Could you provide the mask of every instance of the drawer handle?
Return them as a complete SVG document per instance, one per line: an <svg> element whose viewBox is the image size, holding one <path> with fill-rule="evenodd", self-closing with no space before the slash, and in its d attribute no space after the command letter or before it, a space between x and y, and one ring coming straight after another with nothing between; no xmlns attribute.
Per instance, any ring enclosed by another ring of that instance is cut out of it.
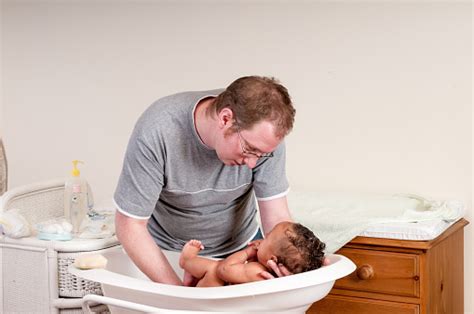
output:
<svg viewBox="0 0 474 314"><path fill-rule="evenodd" d="M370 279L374 277L374 271L371 265L365 264L358 268L356 273L358 278L362 280L366 280Z"/></svg>

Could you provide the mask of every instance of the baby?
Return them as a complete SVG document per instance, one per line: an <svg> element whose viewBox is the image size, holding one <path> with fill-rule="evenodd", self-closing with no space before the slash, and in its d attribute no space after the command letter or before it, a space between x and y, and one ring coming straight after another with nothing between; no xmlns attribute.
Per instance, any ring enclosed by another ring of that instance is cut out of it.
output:
<svg viewBox="0 0 474 314"><path fill-rule="evenodd" d="M265 239L251 242L248 247L233 254L222 260L214 260L198 256L199 251L204 248L199 240L189 240L182 250L179 263L181 268L199 280L197 287L203 287L222 286L228 284L236 284L262 280L266 278L261 273L272 271L265 266L270 259L276 263L284 265L291 273L298 273L316 269L323 265L325 244L320 241L310 230L300 224L286 221L278 224L267 235Z"/></svg>

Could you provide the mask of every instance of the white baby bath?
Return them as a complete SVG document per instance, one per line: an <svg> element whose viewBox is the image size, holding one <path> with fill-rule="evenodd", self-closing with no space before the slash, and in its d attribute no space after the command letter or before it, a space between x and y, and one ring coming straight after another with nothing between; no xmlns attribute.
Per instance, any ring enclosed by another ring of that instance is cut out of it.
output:
<svg viewBox="0 0 474 314"><path fill-rule="evenodd" d="M132 302L136 304L171 310L180 310L212 313L214 312L253 313L304 313L312 303L321 299L328 294L336 280L345 276L354 271L356 267L353 262L341 255L327 255L331 263L319 269L282 278L236 285L220 287L197 288L167 285L151 282L132 262L119 246L104 254L108 261L107 269L80 270L70 266L69 271L79 277L101 283L104 295L109 298ZM182 272L178 265L179 252L165 252L176 272L181 276ZM112 313L119 313L124 310L110 305Z"/></svg>

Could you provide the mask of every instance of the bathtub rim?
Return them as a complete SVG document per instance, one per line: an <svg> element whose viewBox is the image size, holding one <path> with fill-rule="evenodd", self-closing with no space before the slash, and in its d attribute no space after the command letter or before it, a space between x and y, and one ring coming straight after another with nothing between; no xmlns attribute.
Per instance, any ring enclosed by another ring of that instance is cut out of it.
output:
<svg viewBox="0 0 474 314"><path fill-rule="evenodd" d="M353 272L356 268L355 264L345 256L337 254L327 254L331 264L312 271L274 279L220 287L186 287L163 284L124 275L104 269L81 270L74 267L73 265L69 266L69 272L81 278L93 281L100 282L101 284L135 290L143 292L172 297L191 299L221 299L259 295L279 292L300 289L327 283L332 285L335 280L346 276Z"/></svg>

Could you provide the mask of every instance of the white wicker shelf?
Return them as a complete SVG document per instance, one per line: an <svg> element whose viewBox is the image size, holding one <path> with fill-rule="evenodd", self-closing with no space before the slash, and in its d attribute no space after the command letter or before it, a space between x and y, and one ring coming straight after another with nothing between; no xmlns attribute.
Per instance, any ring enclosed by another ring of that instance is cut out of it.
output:
<svg viewBox="0 0 474 314"><path fill-rule="evenodd" d="M118 240L115 236L103 239L75 239L68 241L48 241L37 239L35 236L18 239L12 239L4 236L0 236L0 243L7 244L12 244L32 247L45 248L65 253L68 252L74 253L75 252L85 252L98 250L114 246L118 244Z"/></svg>
<svg viewBox="0 0 474 314"><path fill-rule="evenodd" d="M116 236L104 239L74 239L70 241L49 241L39 240L33 235L32 237L16 239L0 236L0 279L1 283L0 304L0 313L26 312L37 313L81 313L82 297L87 294L93 294L102 295L99 283L81 279L69 273L67 269L79 254L86 252L101 253L112 247L119 245ZM64 180L60 179L51 181L28 185L10 190L0 198L0 212L11 210L22 214L31 225L44 220L63 216Z"/></svg>

